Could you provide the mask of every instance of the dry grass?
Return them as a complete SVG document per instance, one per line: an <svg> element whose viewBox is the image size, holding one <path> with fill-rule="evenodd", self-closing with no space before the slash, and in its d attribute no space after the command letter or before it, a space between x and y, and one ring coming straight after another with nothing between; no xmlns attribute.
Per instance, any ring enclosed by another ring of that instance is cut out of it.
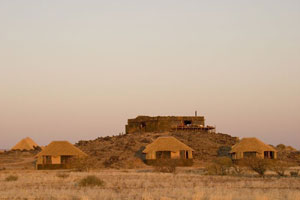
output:
<svg viewBox="0 0 300 200"><path fill-rule="evenodd" d="M6 176L5 181L9 181L7 182L12 181L17 181L18 180L18 176L11 175L7 177Z"/></svg>
<svg viewBox="0 0 300 200"><path fill-rule="evenodd" d="M186 199L195 200L278 200L282 199L287 200L295 200L300 199L300 178L286 177L282 178L272 177L261 178L255 177L212 176L201 175L194 172L180 171L175 174L150 172L150 170L136 170L124 171L110 170L95 172L68 172L69 176L62 179L57 176L57 171L0 171L0 199L97 199L128 199L161 200L178 199L182 200ZM79 187L78 182L87 176L96 176L105 182L104 187ZM12 173L20 178L16 181L12 182L6 182L5 178Z"/></svg>
<svg viewBox="0 0 300 200"><path fill-rule="evenodd" d="M82 187L103 187L105 183L103 183L105 182L97 177L98 176L93 175L89 175L85 177L79 181L78 185Z"/></svg>

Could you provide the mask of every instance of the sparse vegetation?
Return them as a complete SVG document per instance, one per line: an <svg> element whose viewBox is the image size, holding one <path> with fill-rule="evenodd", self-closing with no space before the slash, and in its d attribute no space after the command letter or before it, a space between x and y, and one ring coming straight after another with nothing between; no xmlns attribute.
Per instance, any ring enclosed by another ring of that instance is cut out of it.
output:
<svg viewBox="0 0 300 200"><path fill-rule="evenodd" d="M237 163L236 163L232 165L232 175L240 176L244 173L245 169L244 167Z"/></svg>
<svg viewBox="0 0 300 200"><path fill-rule="evenodd" d="M263 177L264 176L266 171L270 168L271 163L270 160L266 159L263 159L255 157L250 157L248 158L244 158L241 163L245 166L257 173L261 176Z"/></svg>
<svg viewBox="0 0 300 200"><path fill-rule="evenodd" d="M287 170L290 166L289 163L285 162L286 161L276 160L272 160L270 163L270 169L277 173L278 176L285 176L285 174Z"/></svg>
<svg viewBox="0 0 300 200"><path fill-rule="evenodd" d="M159 159L154 163L154 167L156 172L171 173L175 173L176 171L176 160L170 159Z"/></svg>
<svg viewBox="0 0 300 200"><path fill-rule="evenodd" d="M214 199L219 200L276 200L291 200L300 199L300 192L298 188L300 182L300 178L283 177L279 179L273 176L267 176L263 179L258 177L254 177L250 178L246 176L212 176L202 175L198 173L186 173L181 170L199 170L193 169L178 168L176 174L151 172L151 170L128 170L124 173L123 170L105 170L98 172L71 172L69 177L65 179L57 178L57 171L15 171L12 174L23 178L15 182L10 182L2 181L0 189L0 199L100 199L125 199L138 200L144 197L150 199L166 199L179 200L183 199L198 200L210 200ZM105 180L105 184L100 186L79 186L79 182L88 176L93 176L101 180ZM0 180L4 180L7 175L6 173L0 173ZM74 186L74 182L78 187Z"/></svg>
<svg viewBox="0 0 300 200"><path fill-rule="evenodd" d="M224 175L229 174L229 171L232 166L232 160L230 158L226 157L219 157L215 159L206 169L209 175Z"/></svg>
<svg viewBox="0 0 300 200"><path fill-rule="evenodd" d="M298 177L299 175L299 170L294 170L296 171L291 171L290 174L292 177Z"/></svg>
<svg viewBox="0 0 300 200"><path fill-rule="evenodd" d="M112 166L113 164L118 162L119 160L119 156L118 156L112 155L114 156L111 156L103 162L103 165L107 168L113 167Z"/></svg>
<svg viewBox="0 0 300 200"><path fill-rule="evenodd" d="M18 176L12 175L11 175L7 177L6 176L5 181L9 182L13 181L17 181L18 180Z"/></svg>
<svg viewBox="0 0 300 200"><path fill-rule="evenodd" d="M96 162L95 163L95 158L91 157L83 157L79 158L75 158L71 159L70 165L77 171L79 171L83 172L83 171L87 172L94 168L96 168L95 164Z"/></svg>
<svg viewBox="0 0 300 200"><path fill-rule="evenodd" d="M223 146L219 147L219 148L217 152L218 157L230 157L230 155L231 147L229 146Z"/></svg>
<svg viewBox="0 0 300 200"><path fill-rule="evenodd" d="M96 187L100 187L104 186L104 181L93 175L88 175L90 176L87 176L80 180L78 185L82 187L86 187L88 186L93 187L98 186Z"/></svg>
<svg viewBox="0 0 300 200"><path fill-rule="evenodd" d="M55 175L58 177L64 179L69 177L71 175L68 173L60 172Z"/></svg>

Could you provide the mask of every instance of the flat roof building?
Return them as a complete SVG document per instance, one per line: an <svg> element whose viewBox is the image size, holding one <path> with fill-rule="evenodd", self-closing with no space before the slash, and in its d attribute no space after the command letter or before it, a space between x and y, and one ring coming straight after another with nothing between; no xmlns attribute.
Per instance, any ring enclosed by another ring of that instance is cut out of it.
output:
<svg viewBox="0 0 300 200"><path fill-rule="evenodd" d="M158 116L154 117L146 116L138 116L137 118L131 119L128 120L128 124L126 126L126 134L131 133L154 132L159 132L182 131L208 131L212 132L215 131L215 127L209 126L205 126L205 118L202 116Z"/></svg>

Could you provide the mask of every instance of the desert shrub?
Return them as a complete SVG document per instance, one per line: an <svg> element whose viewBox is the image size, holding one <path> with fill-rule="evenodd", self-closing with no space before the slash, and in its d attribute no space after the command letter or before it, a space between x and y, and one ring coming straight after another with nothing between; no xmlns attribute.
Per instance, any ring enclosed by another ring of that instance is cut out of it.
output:
<svg viewBox="0 0 300 200"><path fill-rule="evenodd" d="M159 172L168 173L174 173L176 172L176 168L177 164L176 165L176 160L170 159L159 159L154 163L154 167L155 171Z"/></svg>
<svg viewBox="0 0 300 200"><path fill-rule="evenodd" d="M94 168L95 168L95 163L96 163L94 159L90 157L83 157L79 158L75 158L71 159L70 163L71 167L77 171L87 171L87 172Z"/></svg>
<svg viewBox="0 0 300 200"><path fill-rule="evenodd" d="M151 140L147 138L144 138L139 141L142 143L148 143L146 144L151 143Z"/></svg>
<svg viewBox="0 0 300 200"><path fill-rule="evenodd" d="M70 176L69 173L60 173L62 172L58 173L57 172L56 176L63 179L68 178Z"/></svg>
<svg viewBox="0 0 300 200"><path fill-rule="evenodd" d="M266 159L263 159L255 157L251 157L247 158L244 158L241 163L245 166L247 167L253 171L259 174L259 175L263 177L264 176L266 171L270 168L271 162L270 164L270 160Z"/></svg>
<svg viewBox="0 0 300 200"><path fill-rule="evenodd" d="M105 160L103 163L103 165L107 168L111 167L113 164L118 162L119 160L119 156L110 156L110 158Z"/></svg>
<svg viewBox="0 0 300 200"><path fill-rule="evenodd" d="M298 177L299 175L299 171L297 170L295 171L291 171L290 174L292 177Z"/></svg>
<svg viewBox="0 0 300 200"><path fill-rule="evenodd" d="M13 175L9 175L11 176L6 177L5 181L9 182L13 181L17 181L18 180L18 176Z"/></svg>
<svg viewBox="0 0 300 200"><path fill-rule="evenodd" d="M85 177L79 181L78 185L82 187L86 187L88 186L93 187L97 186L98 187L103 187L105 183L104 182L104 181L93 175L90 175Z"/></svg>
<svg viewBox="0 0 300 200"><path fill-rule="evenodd" d="M219 147L219 148L217 152L217 156L220 157L230 157L230 155L231 147L229 146L223 146Z"/></svg>
<svg viewBox="0 0 300 200"><path fill-rule="evenodd" d="M112 138L113 137L107 136L102 139L105 141L110 141Z"/></svg>
<svg viewBox="0 0 300 200"><path fill-rule="evenodd" d="M285 176L285 174L286 170L290 167L288 163L284 161L278 160L272 160L272 162L270 162L270 169L275 172L277 173L277 175L281 176Z"/></svg>
<svg viewBox="0 0 300 200"><path fill-rule="evenodd" d="M245 169L244 168L244 167L238 164L233 164L232 167L232 171L231 171L233 175L237 175L238 176L242 175Z"/></svg>
<svg viewBox="0 0 300 200"><path fill-rule="evenodd" d="M232 164L232 160L230 158L226 157L219 157L214 160L213 161L206 169L208 173L208 174L213 175L225 175L229 173L229 169L231 168Z"/></svg>

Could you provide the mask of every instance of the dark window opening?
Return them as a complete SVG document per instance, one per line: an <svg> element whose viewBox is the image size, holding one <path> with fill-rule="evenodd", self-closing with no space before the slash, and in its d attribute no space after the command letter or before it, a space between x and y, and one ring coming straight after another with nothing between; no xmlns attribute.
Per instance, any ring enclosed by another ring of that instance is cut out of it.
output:
<svg viewBox="0 0 300 200"><path fill-rule="evenodd" d="M268 152L266 151L264 151L264 158L268 158Z"/></svg>
<svg viewBox="0 0 300 200"><path fill-rule="evenodd" d="M274 152L272 151L264 151L264 158L267 158L274 159Z"/></svg>
<svg viewBox="0 0 300 200"><path fill-rule="evenodd" d="M230 155L232 159L236 159L236 153L231 153Z"/></svg>
<svg viewBox="0 0 300 200"><path fill-rule="evenodd" d="M43 164L52 164L52 161L51 156L44 156L43 159Z"/></svg>
<svg viewBox="0 0 300 200"><path fill-rule="evenodd" d="M145 122L141 122L140 126L141 128L145 128L146 127L146 123Z"/></svg>
<svg viewBox="0 0 300 200"><path fill-rule="evenodd" d="M169 151L157 151L156 154L156 158L159 159L170 159L171 157L171 152Z"/></svg>
<svg viewBox="0 0 300 200"><path fill-rule="evenodd" d="M188 153L188 151L186 151L186 159L188 159L189 158Z"/></svg>
<svg viewBox="0 0 300 200"><path fill-rule="evenodd" d="M190 120L185 120L184 123L185 126L190 126L192 123L192 121Z"/></svg>

